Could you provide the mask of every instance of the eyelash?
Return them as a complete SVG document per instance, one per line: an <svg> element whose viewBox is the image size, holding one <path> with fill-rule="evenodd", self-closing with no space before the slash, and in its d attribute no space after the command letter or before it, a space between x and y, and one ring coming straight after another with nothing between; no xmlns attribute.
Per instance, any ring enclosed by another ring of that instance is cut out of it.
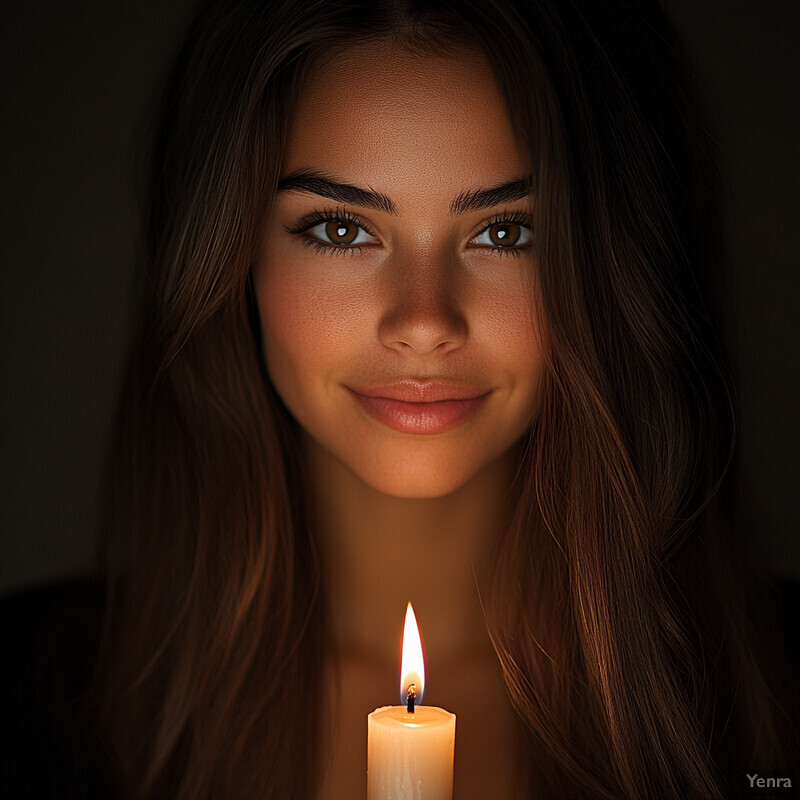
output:
<svg viewBox="0 0 800 800"><path fill-rule="evenodd" d="M365 220L345 209L336 208L315 210L300 219L295 226L285 228L288 233L300 235L302 244L319 252L333 256L342 255L354 255L363 253L363 245L346 246L327 244L305 234L313 227L324 222L346 222L354 224L362 228L371 236L376 236Z"/></svg>
<svg viewBox="0 0 800 800"><path fill-rule="evenodd" d="M348 246L327 244L305 234L313 227L324 222L347 222L362 227L370 236L376 236L369 225L359 216L345 209L336 208L315 210L301 218L296 225L285 227L288 233L301 236L301 243L305 246L330 256L362 254L364 247L361 245ZM482 223L482 227L470 237L470 241L483 233L494 225L511 223L530 228L530 219L527 213L520 211L500 212ZM511 247L494 247L488 248L502 256L519 257L528 246Z"/></svg>
<svg viewBox="0 0 800 800"><path fill-rule="evenodd" d="M485 232L493 225L514 223L527 228L530 230L531 222L529 214L522 211L515 211L513 212L500 212L482 223L481 228L470 237L470 241ZM521 256L523 251L528 249L529 245L504 247L493 247L489 248L501 256L510 256L517 257Z"/></svg>

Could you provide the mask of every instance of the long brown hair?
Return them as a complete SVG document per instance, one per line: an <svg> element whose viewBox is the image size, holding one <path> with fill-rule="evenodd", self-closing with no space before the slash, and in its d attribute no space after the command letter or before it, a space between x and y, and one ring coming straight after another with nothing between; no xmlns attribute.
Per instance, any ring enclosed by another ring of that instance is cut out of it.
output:
<svg viewBox="0 0 800 800"><path fill-rule="evenodd" d="M326 641L326 614L294 423L272 389L262 356L249 275L277 184L293 106L315 59L368 38L392 37L408 47L441 52L443 42L467 43L486 52L522 148L530 153L535 187L534 228L549 353L541 411L522 450L509 531L498 545L496 578L486 617L513 704L529 734L533 779L558 797L723 797L732 766L768 768L778 751L776 719L739 607L726 537L731 519L726 477L733 449L733 401L706 299L708 282L719 266L719 235L708 147L682 80L677 48L657 7L609 0L347 0L219 0L204 4L192 25L165 94L153 157L141 309L108 469L106 526L112 589L103 687L104 715L120 782L133 797L312 798L319 784L322 734L305 723L320 700L319 664Z"/></svg>

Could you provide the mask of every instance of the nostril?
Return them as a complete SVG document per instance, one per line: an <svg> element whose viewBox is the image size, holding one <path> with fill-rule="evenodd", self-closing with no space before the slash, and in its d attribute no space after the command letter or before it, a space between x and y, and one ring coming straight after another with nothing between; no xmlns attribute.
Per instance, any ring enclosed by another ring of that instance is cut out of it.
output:
<svg viewBox="0 0 800 800"><path fill-rule="evenodd" d="M423 311L418 308L413 311L409 310L397 310L382 320L379 333L381 340L385 346L401 350L409 349L419 354L428 354L436 351L446 352L463 345L467 336L467 328L466 321L462 315L452 310L441 309L435 312L430 309Z"/></svg>
<svg viewBox="0 0 800 800"><path fill-rule="evenodd" d="M446 253L416 252L399 254L387 265L385 289L387 302L379 326L379 338L385 346L404 352L412 351L418 354L443 353L462 346L467 336L467 322L462 300L464 278L458 260L451 261Z"/></svg>

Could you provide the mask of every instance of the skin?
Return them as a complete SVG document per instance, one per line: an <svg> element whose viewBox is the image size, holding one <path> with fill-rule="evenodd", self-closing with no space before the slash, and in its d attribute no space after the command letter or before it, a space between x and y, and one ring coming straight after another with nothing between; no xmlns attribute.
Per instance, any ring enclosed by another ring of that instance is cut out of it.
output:
<svg viewBox="0 0 800 800"><path fill-rule="evenodd" d="M457 714L455 798L515 796L514 744L520 738L483 620L480 596L517 460L516 444L533 421L544 360L535 281L536 266L526 227L518 231L518 256L501 252L486 228L500 217L529 213L529 196L453 215L450 204L460 195L526 177L529 168L519 154L495 80L482 55L464 50L436 59L383 43L356 47L318 67L309 78L295 113L282 177L306 170L389 197L396 213L297 189L278 191L254 274L267 367L275 388L303 430L333 634L323 718L329 721L330 760L322 795L327 799L364 796L366 764L366 715L377 706L398 703L401 629L406 602L413 601L422 633L429 684L424 703L443 706ZM367 414L348 389L402 380L453 379L488 395L476 414L451 430L431 435L395 431ZM324 241L330 230L323 222L299 233L299 222L315 211L358 216L360 248L322 253L308 241Z"/></svg>

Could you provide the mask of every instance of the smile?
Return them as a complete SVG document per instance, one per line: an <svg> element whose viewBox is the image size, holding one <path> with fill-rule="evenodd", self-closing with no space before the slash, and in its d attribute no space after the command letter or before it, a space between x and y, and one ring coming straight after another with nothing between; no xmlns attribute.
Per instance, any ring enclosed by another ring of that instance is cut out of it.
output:
<svg viewBox="0 0 800 800"><path fill-rule="evenodd" d="M477 414L491 392L482 392L466 385L449 382L431 382L403 381L397 383L355 390L347 387L350 393L370 416L390 429L403 433L430 435L443 433L463 425Z"/></svg>

